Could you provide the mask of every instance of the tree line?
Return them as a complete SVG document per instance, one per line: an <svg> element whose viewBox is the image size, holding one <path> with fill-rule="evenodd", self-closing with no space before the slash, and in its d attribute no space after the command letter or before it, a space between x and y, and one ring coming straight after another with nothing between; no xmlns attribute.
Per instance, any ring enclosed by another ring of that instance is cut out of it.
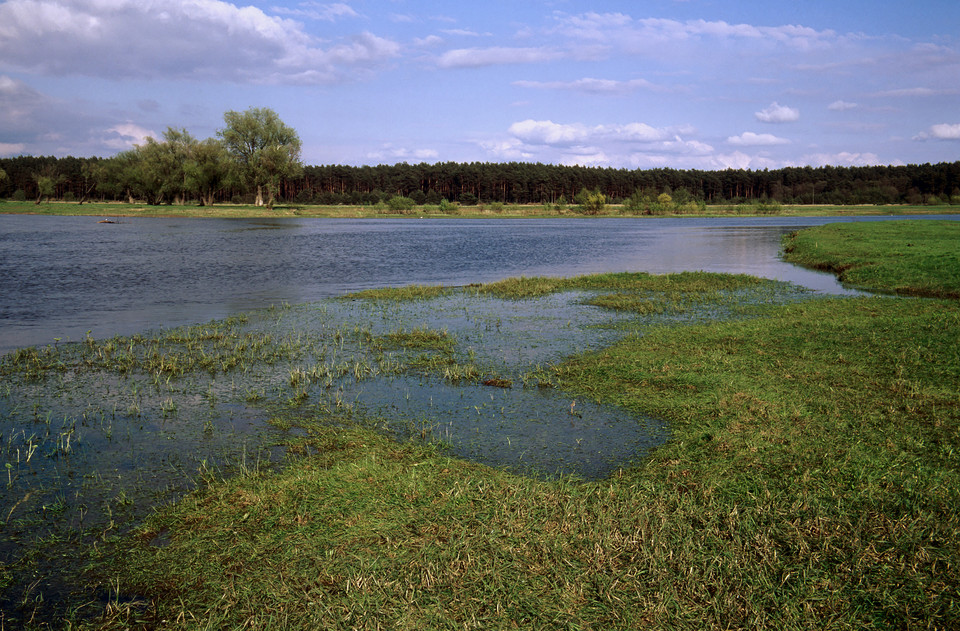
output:
<svg viewBox="0 0 960 631"><path fill-rule="evenodd" d="M960 162L898 166L836 167L790 167L772 170L733 170L625 169L514 162L505 163L453 162L364 166L303 166L300 160L301 142L295 131L283 123L272 110L252 108L244 112L227 112L217 137L199 141L183 129L168 128L161 139L148 138L143 144L109 158L42 157L22 156L0 159L0 198L75 201L122 201L159 204L257 203L376 205L400 197L418 204L460 203L533 204L563 205L588 192L610 202L642 207L666 196L675 204L781 203L786 204L960 204Z"/></svg>

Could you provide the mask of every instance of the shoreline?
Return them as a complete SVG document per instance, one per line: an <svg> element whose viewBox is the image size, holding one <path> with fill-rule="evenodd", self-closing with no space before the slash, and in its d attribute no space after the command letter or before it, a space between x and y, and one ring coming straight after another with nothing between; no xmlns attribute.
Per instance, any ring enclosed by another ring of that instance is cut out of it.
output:
<svg viewBox="0 0 960 631"><path fill-rule="evenodd" d="M453 212L441 212L433 208L416 207L408 212L386 212L370 206L279 205L271 209L265 207L225 204L204 207L187 205L150 206L145 204L103 203L48 202L44 203L1 201L0 215L127 217L184 218L405 218L413 219L444 218L678 218L751 217L898 216L960 214L960 206L947 205L933 206L916 206L902 205L880 206L871 205L847 206L824 205L783 206L776 212L758 212L755 205L724 205L708 206L705 212L678 212L647 214L624 211L622 207L610 205L598 214L588 214L571 207L561 210L546 210L543 205L508 205L499 210L478 206L457 207Z"/></svg>

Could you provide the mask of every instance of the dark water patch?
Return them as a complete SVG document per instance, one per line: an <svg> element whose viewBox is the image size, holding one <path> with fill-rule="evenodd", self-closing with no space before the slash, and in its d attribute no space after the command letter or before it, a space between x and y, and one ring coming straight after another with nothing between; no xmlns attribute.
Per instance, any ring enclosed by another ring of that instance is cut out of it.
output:
<svg viewBox="0 0 960 631"><path fill-rule="evenodd" d="M558 390L534 388L493 388L474 385L451 386L441 382L429 383L413 378L401 378L365 385L359 398L372 403L362 411L366 422L401 439L439 443L452 455L518 473L540 477L572 476L598 480L641 458L651 449L664 441L668 433L664 423L651 419L639 418L623 411L566 396Z"/></svg>

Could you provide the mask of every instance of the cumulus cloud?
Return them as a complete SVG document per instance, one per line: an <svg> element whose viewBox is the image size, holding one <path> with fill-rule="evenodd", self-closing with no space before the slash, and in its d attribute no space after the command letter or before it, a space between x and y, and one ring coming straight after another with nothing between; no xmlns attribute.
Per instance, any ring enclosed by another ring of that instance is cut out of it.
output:
<svg viewBox="0 0 960 631"><path fill-rule="evenodd" d="M538 120L528 119L512 124L508 130L510 134L528 144L563 146L567 147L604 141L613 142L648 143L660 142L674 146L678 143L684 143L678 134L690 128L656 128L644 123L632 123L621 125L601 125L589 126L579 123L562 124L547 120Z"/></svg>
<svg viewBox="0 0 960 631"><path fill-rule="evenodd" d="M874 166L882 164L877 155L870 152L839 152L832 154L825 154L821 153L802 156L801 163L814 166Z"/></svg>
<svg viewBox="0 0 960 631"><path fill-rule="evenodd" d="M758 121L766 123L781 123L794 122L798 120L800 115L799 110L787 106L783 106L774 101L768 108L755 113L755 117Z"/></svg>
<svg viewBox="0 0 960 631"><path fill-rule="evenodd" d="M131 148L135 145L143 145L148 137L160 139L156 132L144 128L132 122L128 121L127 122L115 125L105 130L101 141L103 145L115 150L126 150Z"/></svg>
<svg viewBox="0 0 960 631"><path fill-rule="evenodd" d="M727 142L733 145L744 146L769 146L789 144L789 140L775 136L771 134L757 134L753 132L745 132L737 136L732 136L727 138Z"/></svg>
<svg viewBox="0 0 960 631"><path fill-rule="evenodd" d="M694 139L686 139L681 135L693 133L693 129L687 126L664 128L657 128L644 123L615 124L611 125L585 125L581 123L556 123L552 121L527 119L513 124L507 129L511 137L508 141L499 141L502 155L507 149L512 155L565 164L579 164L583 165L640 163L642 155L660 165L653 156L674 157L707 156L715 150L710 145Z"/></svg>
<svg viewBox="0 0 960 631"><path fill-rule="evenodd" d="M529 119L513 123L508 130L512 135L526 143L562 146L569 146L586 142L591 134L591 129L581 124L557 124L550 120L540 121Z"/></svg>
<svg viewBox="0 0 960 631"><path fill-rule="evenodd" d="M137 0L9 0L0 6L0 57L6 66L29 72L52 75L76 75L120 79L185 79L250 83L320 83L344 80L364 69L380 64L399 54L399 44L369 33L360 33L323 46L306 32L298 21L268 15L254 6L239 7L221 0L171 0L164 2L144 2ZM315 5L301 10L326 11L327 17L350 14L346 5Z"/></svg>
<svg viewBox="0 0 960 631"><path fill-rule="evenodd" d="M441 55L437 62L438 66L442 68L468 68L509 64L534 63L557 60L563 57L563 53L551 47L490 47L483 48L453 49Z"/></svg>
<svg viewBox="0 0 960 631"><path fill-rule="evenodd" d="M949 140L960 140L960 124L938 124L931 126L930 133L933 138Z"/></svg>
<svg viewBox="0 0 960 631"><path fill-rule="evenodd" d="M941 140L960 140L960 123L956 124L944 124L932 125L928 130L921 133L914 137L914 140L926 140L930 139Z"/></svg>
<svg viewBox="0 0 960 631"><path fill-rule="evenodd" d="M841 100L838 100L833 102L829 105L827 109L833 111L845 111L857 108L858 104Z"/></svg>

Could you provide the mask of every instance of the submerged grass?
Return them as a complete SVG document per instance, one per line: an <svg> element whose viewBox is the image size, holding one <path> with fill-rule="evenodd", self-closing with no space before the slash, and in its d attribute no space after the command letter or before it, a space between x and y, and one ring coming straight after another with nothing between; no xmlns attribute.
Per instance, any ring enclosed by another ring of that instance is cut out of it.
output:
<svg viewBox="0 0 960 631"><path fill-rule="evenodd" d="M842 282L872 290L900 294L952 298L960 298L960 223L952 221L925 221L843 222L800 230L785 237L785 259L791 262L836 273Z"/></svg>

